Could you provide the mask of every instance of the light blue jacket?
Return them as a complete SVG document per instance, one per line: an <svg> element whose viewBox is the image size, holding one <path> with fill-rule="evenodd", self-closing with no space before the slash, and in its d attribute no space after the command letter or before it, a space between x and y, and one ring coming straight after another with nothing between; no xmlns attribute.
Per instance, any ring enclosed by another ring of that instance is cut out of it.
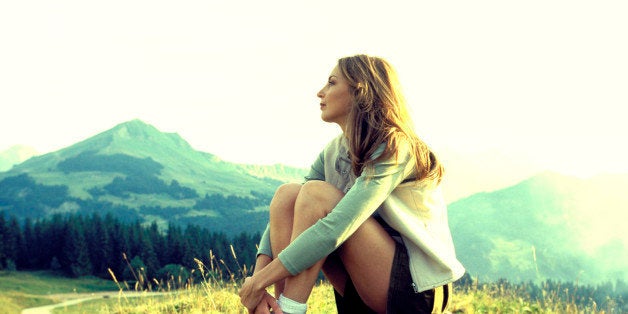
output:
<svg viewBox="0 0 628 314"><path fill-rule="evenodd" d="M448 223L446 206L439 185L429 180L405 182L405 180L414 176L415 160L408 147L402 147L396 157L377 162L372 169L356 178L352 173L350 160L348 156L345 136L341 134L329 143L312 166L306 180L321 180L331 183L346 194L333 210L328 215L306 230L277 256L291 274L295 275L308 268L337 249L367 219L373 215L379 215L392 227L400 233L408 253L411 273L416 291L423 291L455 281L464 274L464 268L456 257ZM262 237L258 253L272 256L270 245L269 229L267 228ZM375 155L381 154L383 147Z"/></svg>

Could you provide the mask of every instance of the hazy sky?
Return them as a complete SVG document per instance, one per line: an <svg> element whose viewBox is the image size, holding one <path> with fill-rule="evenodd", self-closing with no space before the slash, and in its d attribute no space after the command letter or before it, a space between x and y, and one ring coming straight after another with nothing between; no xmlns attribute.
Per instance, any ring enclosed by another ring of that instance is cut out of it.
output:
<svg viewBox="0 0 628 314"><path fill-rule="evenodd" d="M434 148L462 152L499 151L520 155L566 173L628 172L626 108L628 101L628 5L625 1L397 1L312 1L305 5L298 1L4 1L0 2L0 151L18 143L31 146L44 153L65 147L136 117L166 132L177 132L195 148L232 161L254 163L283 163L305 167L339 128L321 122L317 94L338 57L358 53L384 56L398 69L420 135Z"/></svg>

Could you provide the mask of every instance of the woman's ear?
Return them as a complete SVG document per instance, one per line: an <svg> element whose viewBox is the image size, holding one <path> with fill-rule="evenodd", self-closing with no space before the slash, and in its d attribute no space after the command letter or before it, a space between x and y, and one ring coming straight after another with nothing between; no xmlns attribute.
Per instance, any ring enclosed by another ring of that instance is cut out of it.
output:
<svg viewBox="0 0 628 314"><path fill-rule="evenodd" d="M359 99L360 97L364 92L365 88L363 83L357 83L357 84L354 89L354 97Z"/></svg>

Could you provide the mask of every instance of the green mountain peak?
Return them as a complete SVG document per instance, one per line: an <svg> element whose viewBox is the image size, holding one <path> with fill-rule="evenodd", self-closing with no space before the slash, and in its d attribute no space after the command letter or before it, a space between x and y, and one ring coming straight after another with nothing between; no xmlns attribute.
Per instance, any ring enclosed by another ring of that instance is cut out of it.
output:
<svg viewBox="0 0 628 314"><path fill-rule="evenodd" d="M0 174L0 185L6 191L0 191L0 210L26 217L37 218L56 213L113 210L128 217L135 217L147 222L157 221L162 226L172 222L183 223L194 222L213 226L227 232L236 232L243 226L254 233L265 225L268 204L273 192L283 181L301 181L306 170L286 167L245 165L226 162L211 154L195 150L179 134L161 132L155 127L137 119L120 124L66 148L30 159ZM250 221L244 217L256 217Z"/></svg>
<svg viewBox="0 0 628 314"><path fill-rule="evenodd" d="M135 119L118 125L113 128L98 135L94 139L101 137L109 139L108 145L99 149L103 153L133 153L138 154L138 157L149 156L154 154L156 150L168 154L175 154L188 153L195 150L182 138L176 133L167 133L159 131L157 128L138 119Z"/></svg>

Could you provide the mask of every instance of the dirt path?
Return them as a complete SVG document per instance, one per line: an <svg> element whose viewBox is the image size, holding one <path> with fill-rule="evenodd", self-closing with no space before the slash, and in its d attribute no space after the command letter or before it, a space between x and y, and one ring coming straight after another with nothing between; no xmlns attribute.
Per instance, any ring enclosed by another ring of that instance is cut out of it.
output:
<svg viewBox="0 0 628 314"><path fill-rule="evenodd" d="M77 293L69 294L57 294L47 296L52 299L61 301L60 303L44 306L29 308L22 310L21 314L48 314L52 313L52 310L59 307L63 307L78 304L90 300L105 298L109 297L116 298L120 295L120 291L112 291L108 292L86 293L79 294ZM154 292L123 292L125 297L134 297L164 294L166 293Z"/></svg>

